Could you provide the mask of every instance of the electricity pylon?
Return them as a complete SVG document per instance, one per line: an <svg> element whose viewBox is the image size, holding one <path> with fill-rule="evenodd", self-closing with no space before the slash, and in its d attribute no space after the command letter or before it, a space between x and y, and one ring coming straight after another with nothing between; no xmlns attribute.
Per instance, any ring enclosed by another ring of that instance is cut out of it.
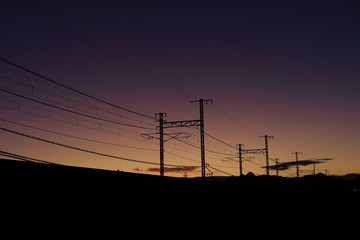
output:
<svg viewBox="0 0 360 240"><path fill-rule="evenodd" d="M239 175L241 176L243 175L243 171L242 162L243 162L242 151L243 144L237 144L238 153L239 161Z"/></svg>
<svg viewBox="0 0 360 240"><path fill-rule="evenodd" d="M266 135L265 136L261 136L259 137L264 137L265 139L265 147L266 163L266 175L269 175L269 154L268 139L272 139L275 137Z"/></svg>
<svg viewBox="0 0 360 240"><path fill-rule="evenodd" d="M141 138L142 137L146 139L151 139L156 138L154 139L159 139L160 149L160 176L164 176L165 169L164 165L164 143L169 140L174 138L178 138L182 137L183 138L187 138L191 136L190 134L184 132L170 133L164 133L164 125L165 121L164 118L167 114L165 113L160 112L155 115L158 123L159 121L159 126L157 127L158 131L157 133L147 133L141 134ZM169 136L169 138L165 140L164 141L164 136ZM155 135L159 135L158 137Z"/></svg>
<svg viewBox="0 0 360 240"><path fill-rule="evenodd" d="M201 166L202 178L205 179L206 177L206 170L205 149L205 143L204 134L205 136L204 127L204 109L203 104L211 103L214 101L210 100L208 100L200 99L196 101L191 101L192 103L195 102L199 102L200 118L199 120L193 120L175 121L169 122L165 121L164 124L164 128L185 127L189 127L198 126L200 129L200 135L201 155Z"/></svg>
<svg viewBox="0 0 360 240"><path fill-rule="evenodd" d="M295 164L296 162L296 175L298 179L299 177L299 166L298 159L298 155L301 155L303 153L299 152L295 152L291 154L295 154L296 160Z"/></svg>

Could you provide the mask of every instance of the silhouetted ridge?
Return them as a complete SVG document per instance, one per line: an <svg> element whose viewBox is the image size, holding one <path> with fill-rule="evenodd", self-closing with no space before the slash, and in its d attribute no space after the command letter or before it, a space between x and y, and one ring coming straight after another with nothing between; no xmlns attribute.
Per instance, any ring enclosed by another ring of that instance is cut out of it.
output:
<svg viewBox="0 0 360 240"><path fill-rule="evenodd" d="M310 177L289 179L271 176L256 176L251 173L241 177L213 178L208 181L190 178L176 178L123 172L8 160L0 160L0 180L2 185L0 202L1 206L2 234L12 236L12 239L34 238L39 239L165 239L173 238L180 239L261 239L274 236L285 240L296 231L296 239L306 239L310 236L317 236L322 238L359 239L359 227L360 199L359 192L353 189L360 189L357 181L349 181L318 175ZM281 231L272 232L282 226Z"/></svg>
<svg viewBox="0 0 360 240"><path fill-rule="evenodd" d="M245 176L249 178L251 178L255 177L255 174L251 172L250 172L245 175Z"/></svg>

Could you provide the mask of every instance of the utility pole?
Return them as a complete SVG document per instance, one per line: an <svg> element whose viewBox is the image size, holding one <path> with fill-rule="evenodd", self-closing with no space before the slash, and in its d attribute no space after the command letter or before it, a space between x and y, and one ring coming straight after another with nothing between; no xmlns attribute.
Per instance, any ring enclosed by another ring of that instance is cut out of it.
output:
<svg viewBox="0 0 360 240"><path fill-rule="evenodd" d="M276 176L280 176L278 175L278 171L279 161L278 163L279 158L275 158L276 168Z"/></svg>
<svg viewBox="0 0 360 240"><path fill-rule="evenodd" d="M158 129L159 127L159 132L160 150L160 176L164 176L164 126L163 128L164 122L164 116L166 116L166 113L163 113L161 112L155 115L158 120L159 124Z"/></svg>
<svg viewBox="0 0 360 240"><path fill-rule="evenodd" d="M163 129L167 128L184 127L200 127L200 137L201 143L200 141L201 147L201 166L202 178L205 179L206 177L206 171L205 150L205 145L204 134L205 136L204 129L204 109L203 104L212 103L212 100L207 100L201 99L197 101L190 101L193 102L199 102L200 112L200 120L193 120L173 121L169 122L167 121L163 121ZM145 138L149 136L149 134L145 134ZM177 137L175 136L176 137L171 137L173 138Z"/></svg>
<svg viewBox="0 0 360 240"><path fill-rule="evenodd" d="M191 101L192 103L195 102L199 102L200 112L200 130L201 148L201 166L202 178L205 179L206 175L205 173L206 169L205 153L205 149L204 130L204 111L203 104L212 103L214 102L211 99L207 100L201 99L197 101Z"/></svg>
<svg viewBox="0 0 360 240"><path fill-rule="evenodd" d="M313 175L317 174L316 173L316 169L315 171L316 164L314 163L313 163Z"/></svg>
<svg viewBox="0 0 360 240"><path fill-rule="evenodd" d="M261 136L259 137L264 137L265 139L265 146L266 162L266 175L269 175L269 152L268 143L268 139L272 139L275 137L266 135L265 136Z"/></svg>
<svg viewBox="0 0 360 240"><path fill-rule="evenodd" d="M140 136L144 138L149 140L152 139L158 139L160 144L160 176L164 176L165 170L164 165L164 143L167 141L172 139L187 138L192 135L185 132L181 132L169 133L165 134L164 131L165 128L168 128L167 124L168 122L164 120L164 117L168 115L165 113L160 112L160 113L155 114L156 122L159 122L159 126L155 128L159 131L155 133L142 133ZM191 124L196 124L196 121L191 121L193 122L188 126L192 126ZM167 136L167 139L164 139L164 136Z"/></svg>
<svg viewBox="0 0 360 240"><path fill-rule="evenodd" d="M299 152L296 152L292 154L295 154L296 160L295 164L296 162L296 173L298 179L299 177L299 166L298 159L298 155L301 155L303 153Z"/></svg>
<svg viewBox="0 0 360 240"><path fill-rule="evenodd" d="M242 161L242 148L243 144L237 144L238 153L239 161L239 168L240 176L244 175L243 174Z"/></svg>

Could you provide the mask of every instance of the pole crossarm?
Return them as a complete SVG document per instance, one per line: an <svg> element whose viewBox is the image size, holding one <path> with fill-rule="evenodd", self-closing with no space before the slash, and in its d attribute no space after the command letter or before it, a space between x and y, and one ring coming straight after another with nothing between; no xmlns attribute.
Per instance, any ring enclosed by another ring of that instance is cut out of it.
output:
<svg viewBox="0 0 360 240"><path fill-rule="evenodd" d="M296 175L299 179L300 174L299 171L300 173L299 168L299 162L298 155L300 155L303 153L301 152L295 152L291 154L295 154L296 160L295 162L296 166Z"/></svg>
<svg viewBox="0 0 360 240"><path fill-rule="evenodd" d="M242 164L243 162L243 158L242 153L243 155L243 148L242 150L243 144L237 144L236 149L237 147L238 152L237 155L238 153L239 163L239 176L242 176L243 174L243 168Z"/></svg>
<svg viewBox="0 0 360 240"><path fill-rule="evenodd" d="M167 128L182 127L187 127L200 126L201 120L185 120L183 121L174 121L170 122L166 121L165 120L163 128Z"/></svg>
<svg viewBox="0 0 360 240"><path fill-rule="evenodd" d="M220 160L224 162L233 161L238 162L238 160L234 158L238 158L236 157L225 157Z"/></svg>
<svg viewBox="0 0 360 240"><path fill-rule="evenodd" d="M190 101L193 102L198 102L199 104L200 116L199 120L194 120L172 121L165 121L163 117L163 113L158 113L158 118L159 126L156 128L159 130L160 142L160 169L162 169L164 158L164 129L168 128L183 127L195 127L193 126L199 127L200 131L201 156L201 167L202 179L206 179L206 166L205 155L204 122L204 111L203 104L212 103L212 100L207 100L201 99L197 101ZM180 136L176 135L171 137L167 140L174 138L178 138ZM160 175L163 176L164 172L160 171ZM149 135L144 135L145 137L149 137ZM208 168L208 171L212 174Z"/></svg>
<svg viewBox="0 0 360 240"><path fill-rule="evenodd" d="M243 149L240 151L244 154L262 154L266 153L266 149L265 148L262 148L258 149Z"/></svg>
<svg viewBox="0 0 360 240"><path fill-rule="evenodd" d="M168 137L168 138L163 140L163 142L165 142L172 139L188 138L192 135L186 132L176 132L174 133L166 133L163 135ZM147 140L154 139L160 139L160 137L156 136L160 134L159 133L144 133L140 134L140 136Z"/></svg>
<svg viewBox="0 0 360 240"><path fill-rule="evenodd" d="M208 100L200 99L197 101L191 101L192 103L197 102L199 103L200 117L198 122L194 121L192 121L192 124L196 124L193 126L199 126L200 132L201 151L201 165L202 179L205 179L206 177L206 172L205 168L206 164L205 155L205 140L204 121L204 108L203 104L213 103L213 101L209 99Z"/></svg>
<svg viewBox="0 0 360 240"><path fill-rule="evenodd" d="M206 163L205 168L210 172L205 175L209 177L212 176L213 176L213 172L208 168L211 167L207 164Z"/></svg>
<svg viewBox="0 0 360 240"><path fill-rule="evenodd" d="M190 103L202 102L206 104L211 103L212 105L213 101L214 100L210 99L206 100L202 99L194 101L190 101Z"/></svg>
<svg viewBox="0 0 360 240"><path fill-rule="evenodd" d="M165 142L172 139L187 138L191 137L191 134L184 132L177 132L179 133L174 133L164 134L170 138L164 140L164 142Z"/></svg>

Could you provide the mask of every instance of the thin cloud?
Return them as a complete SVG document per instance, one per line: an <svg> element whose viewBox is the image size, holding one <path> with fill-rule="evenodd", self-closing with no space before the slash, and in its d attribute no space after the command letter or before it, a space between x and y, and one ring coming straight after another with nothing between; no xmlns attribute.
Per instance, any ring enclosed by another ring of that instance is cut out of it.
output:
<svg viewBox="0 0 360 240"><path fill-rule="evenodd" d="M298 162L294 161L286 162L279 163L277 167L276 165L269 166L269 170L270 169L276 170L274 169L282 170L286 170L293 166L296 166L297 164L300 166L307 166L313 164L318 164L323 163L327 161L333 160L333 158L319 158L315 159L299 160ZM265 168L267 167L262 167Z"/></svg>
<svg viewBox="0 0 360 240"><path fill-rule="evenodd" d="M135 171L142 172L145 171L139 168L135 168L133 170Z"/></svg>
<svg viewBox="0 0 360 240"><path fill-rule="evenodd" d="M164 172L171 173L176 173L191 172L195 172L200 168L196 166L186 166L184 167L178 167L170 168L166 167L164 168ZM160 168L149 168L144 171L148 172L160 172Z"/></svg>
<svg viewBox="0 0 360 240"><path fill-rule="evenodd" d="M167 167L164 168L164 172L169 173L176 173L193 172L198 172L200 167L194 166L186 166L184 167L175 167L171 168ZM149 168L145 169L135 168L132 170L139 172L156 172L156 173L160 172L160 168Z"/></svg>

